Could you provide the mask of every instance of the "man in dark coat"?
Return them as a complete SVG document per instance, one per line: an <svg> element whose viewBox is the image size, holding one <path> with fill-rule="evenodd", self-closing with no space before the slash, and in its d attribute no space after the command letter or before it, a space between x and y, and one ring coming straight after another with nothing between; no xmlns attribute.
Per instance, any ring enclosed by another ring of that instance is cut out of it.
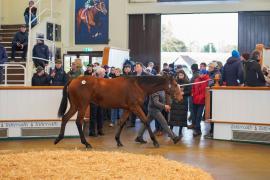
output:
<svg viewBox="0 0 270 180"><path fill-rule="evenodd" d="M38 38L41 38L37 40L37 44L34 46L33 51L33 61L35 65L35 67L36 67L40 66L44 68L48 65L49 55L49 50L48 46L44 44L43 36L39 36ZM37 59L40 58L44 59L46 60Z"/></svg>
<svg viewBox="0 0 270 180"><path fill-rule="evenodd" d="M6 63L8 58L7 55L5 48L0 44L0 65L5 64ZM4 69L1 65L0 67L0 85L2 83L3 79L3 69ZM1 41L1 36L0 39Z"/></svg>
<svg viewBox="0 0 270 180"><path fill-rule="evenodd" d="M37 66L36 73L33 75L32 80L32 86L49 86L50 84L50 80L51 80L48 74L46 72L45 74L44 68L43 68L39 66L38 68Z"/></svg>
<svg viewBox="0 0 270 180"><path fill-rule="evenodd" d="M260 58L260 52L256 51L253 51L250 59L245 62L244 63L244 77L245 85L248 86L265 86L266 81L265 80L264 76L262 72L260 64L258 62Z"/></svg>
<svg viewBox="0 0 270 180"><path fill-rule="evenodd" d="M232 52L232 56L229 58L224 66L222 75L223 83L224 85L229 86L238 86L242 84L243 84L243 67L242 63L240 59L240 55L238 51L234 50Z"/></svg>
<svg viewBox="0 0 270 180"><path fill-rule="evenodd" d="M67 76L66 72L64 71L62 65L62 61L60 60L56 60L55 63L55 67L54 69L50 71L50 76L52 80L52 84L50 85L55 86L64 86L67 82L68 79Z"/></svg>
<svg viewBox="0 0 270 180"><path fill-rule="evenodd" d="M137 62L135 66L135 71L133 75L136 76L146 76L150 74L147 74L147 73L143 71L143 64L139 62ZM130 120L130 124L126 127L135 127L136 119L136 115L132 113L131 116ZM144 113L147 114L148 96L144 102L143 107L143 109Z"/></svg>
<svg viewBox="0 0 270 180"><path fill-rule="evenodd" d="M27 34L25 25L22 25L20 28L19 32L16 33L13 39L12 44L12 52L11 57L14 61L15 57L15 53L17 49L18 50L23 51L22 58L25 59L26 57L28 42L28 32Z"/></svg>
<svg viewBox="0 0 270 180"><path fill-rule="evenodd" d="M168 127L167 121L166 120L160 111L165 110L168 112L169 112L171 108L170 106L165 104L165 92L163 91L159 91L150 95L148 107L148 120L151 120L147 123L150 123L153 119L157 120L168 134L175 144L181 139L175 135ZM147 142L143 139L143 135L144 133L146 128L144 124L143 124L140 129L137 138L136 137L135 141L141 143L145 143Z"/></svg>

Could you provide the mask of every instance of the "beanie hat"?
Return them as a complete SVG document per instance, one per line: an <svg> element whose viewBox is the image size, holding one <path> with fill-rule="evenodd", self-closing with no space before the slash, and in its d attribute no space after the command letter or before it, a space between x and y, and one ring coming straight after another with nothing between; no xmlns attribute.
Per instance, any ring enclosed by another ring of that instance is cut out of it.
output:
<svg viewBox="0 0 270 180"><path fill-rule="evenodd" d="M232 53L232 57L236 58L240 58L240 55L238 51L237 50L233 50Z"/></svg>
<svg viewBox="0 0 270 180"><path fill-rule="evenodd" d="M196 71L200 70L198 68L198 64L192 64L191 66L191 70Z"/></svg>

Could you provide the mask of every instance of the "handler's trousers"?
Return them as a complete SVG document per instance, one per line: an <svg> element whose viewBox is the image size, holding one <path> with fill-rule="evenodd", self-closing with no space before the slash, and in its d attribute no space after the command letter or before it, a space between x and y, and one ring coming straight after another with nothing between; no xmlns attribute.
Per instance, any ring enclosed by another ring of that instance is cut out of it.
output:
<svg viewBox="0 0 270 180"><path fill-rule="evenodd" d="M170 128L169 128L166 120L160 111L158 112L153 112L149 111L148 114L149 124L150 126L150 122L154 119L158 121L162 127L165 132L169 134L167 135L172 138L172 139L176 137L175 135ZM144 124L143 123L139 131L138 136L139 137L143 137L144 131L145 133L146 128Z"/></svg>

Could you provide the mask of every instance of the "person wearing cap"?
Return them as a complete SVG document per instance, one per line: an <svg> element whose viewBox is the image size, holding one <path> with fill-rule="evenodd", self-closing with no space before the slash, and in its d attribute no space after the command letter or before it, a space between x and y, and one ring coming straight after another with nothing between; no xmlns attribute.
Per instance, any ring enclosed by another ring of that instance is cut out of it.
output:
<svg viewBox="0 0 270 180"><path fill-rule="evenodd" d="M49 86L50 84L50 80L51 80L48 74L46 73L45 72L43 67L39 66L36 69L36 73L33 75L32 80L32 86Z"/></svg>
<svg viewBox="0 0 270 180"><path fill-rule="evenodd" d="M29 9L31 9L31 21L33 21L31 25L31 27L34 27L37 23L37 19L35 19L36 17L37 9L34 5L34 1L32 0L29 1L29 6L25 9L24 14L25 23L28 28L29 24L29 17L30 19Z"/></svg>
<svg viewBox="0 0 270 180"><path fill-rule="evenodd" d="M62 61L59 59L55 61L55 68L50 70L51 84L53 86L64 86L66 84L68 79L67 76L66 72L64 71L62 65Z"/></svg>
<svg viewBox="0 0 270 180"><path fill-rule="evenodd" d="M33 60L35 67L36 67L40 66L44 68L48 65L49 57L49 49L47 45L45 44L44 43L44 39L43 41L44 36L43 35L39 35L37 38L37 43L33 48ZM45 60L42 60L43 59Z"/></svg>
<svg viewBox="0 0 270 180"><path fill-rule="evenodd" d="M23 51L22 55L22 59L25 59L26 57L28 42L28 32L27 34L25 25L22 25L19 30L20 31L16 33L12 41L12 48L11 59L15 60L15 55L16 51Z"/></svg>
<svg viewBox="0 0 270 180"><path fill-rule="evenodd" d="M88 64L87 67L86 71L84 73L85 76L92 76L94 72L93 66L94 67L92 64Z"/></svg>
<svg viewBox="0 0 270 180"><path fill-rule="evenodd" d="M226 62L224 66L222 75L223 83L224 85L229 86L239 86L239 85L243 84L243 66L242 61L241 61L239 52L237 50L233 50L231 56Z"/></svg>
<svg viewBox="0 0 270 180"><path fill-rule="evenodd" d="M0 44L0 65L4 64L6 63L8 58L7 55L6 51L3 45ZM4 67L0 66L0 84L2 83L3 79L3 68ZM0 40L2 40L2 38L0 35Z"/></svg>

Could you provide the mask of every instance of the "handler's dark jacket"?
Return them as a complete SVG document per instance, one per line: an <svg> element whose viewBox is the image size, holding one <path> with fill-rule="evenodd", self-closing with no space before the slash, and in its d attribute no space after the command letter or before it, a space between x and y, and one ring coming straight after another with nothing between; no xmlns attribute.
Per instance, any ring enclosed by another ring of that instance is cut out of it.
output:
<svg viewBox="0 0 270 180"><path fill-rule="evenodd" d="M155 93L154 93L149 96L148 111L149 113L153 113L160 112L165 109L165 92L163 91L159 91Z"/></svg>

